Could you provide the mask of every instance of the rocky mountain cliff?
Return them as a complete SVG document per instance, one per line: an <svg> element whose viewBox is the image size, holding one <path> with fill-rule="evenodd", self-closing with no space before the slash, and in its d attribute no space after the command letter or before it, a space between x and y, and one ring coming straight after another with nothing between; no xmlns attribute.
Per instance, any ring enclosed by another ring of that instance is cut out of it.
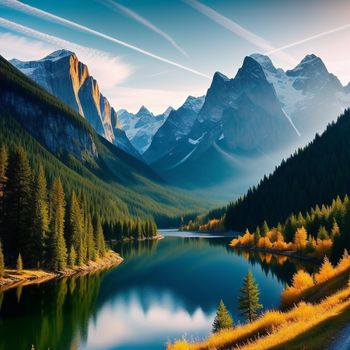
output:
<svg viewBox="0 0 350 350"><path fill-rule="evenodd" d="M84 63L80 62L75 53L65 50L59 50L52 53L41 60L24 62L14 59L10 61L13 65L46 90L64 102L85 118L92 126L97 133L135 157L140 157L138 153L130 143L122 130L120 130L120 125L116 112L109 102L108 99L101 94L97 81L90 74L88 68Z"/></svg>

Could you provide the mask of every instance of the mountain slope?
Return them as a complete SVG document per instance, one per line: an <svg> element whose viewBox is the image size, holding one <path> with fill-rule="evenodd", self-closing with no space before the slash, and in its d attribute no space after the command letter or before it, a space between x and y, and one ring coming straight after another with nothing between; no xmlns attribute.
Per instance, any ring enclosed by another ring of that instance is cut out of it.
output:
<svg viewBox="0 0 350 350"><path fill-rule="evenodd" d="M192 188L201 188L221 184L232 179L243 179L245 174L253 171L247 168L248 161L253 161L262 154L266 154L295 142L298 137L295 128L284 112L273 87L268 81L260 64L250 57L246 57L242 67L238 72L235 78L230 79L220 73L215 74L211 85L206 95L203 106L193 118L185 133L170 149L165 148L164 156L156 158L149 155L156 140L156 135L150 149L145 153L144 157L161 175L179 185ZM230 190L240 192L248 184L243 184L241 180L236 182ZM162 131L168 123L165 123L158 133ZM166 141L169 136L165 134L164 138ZM163 149L164 145L160 144L159 149ZM170 115L167 121L172 121Z"/></svg>
<svg viewBox="0 0 350 350"><path fill-rule="evenodd" d="M118 113L119 120L122 128L125 132L128 138L131 142L133 146L137 149L140 154L143 154L147 149L151 143L154 135L157 131L163 124L173 109L170 107L162 114L156 116L145 107L143 105L135 115L125 110L119 110Z"/></svg>
<svg viewBox="0 0 350 350"><path fill-rule="evenodd" d="M72 52L65 50L58 50L40 60L24 62L16 59L11 60L10 62L47 91L55 96L68 105L85 118L98 134L104 137L115 145L136 157L140 157L138 153L131 144L122 130L120 130L120 125L116 112L107 99L100 92L97 81L90 74L87 66L78 60L77 56Z"/></svg>
<svg viewBox="0 0 350 350"><path fill-rule="evenodd" d="M177 142L189 133L204 102L204 96L196 98L196 97L189 96L184 103L179 109L171 111L167 119L155 134L149 147L142 157L149 163L153 163L166 155L170 151L176 147Z"/></svg>
<svg viewBox="0 0 350 350"><path fill-rule="evenodd" d="M42 162L51 181L53 177L60 177L67 188L72 188L72 183L85 190L98 206L103 218L110 220L120 215L152 215L160 221L180 214L186 211L197 211L200 206L197 201L192 199L184 193L166 186L163 182L147 165L116 147L98 135L84 118L27 78L1 57L0 62L0 104L1 108L0 129L0 141L10 148L16 143L24 146L31 161Z"/></svg>
<svg viewBox="0 0 350 350"><path fill-rule="evenodd" d="M350 111L349 109L334 123L330 124L321 136L317 135L313 141L303 149L299 149L292 157L285 161L268 177L264 177L257 187L251 188L244 197L228 206L226 217L226 228L231 229L242 230L248 227L252 230L266 219L271 225L276 225L278 221L284 221L292 212L296 213L300 211L304 212L319 203L328 203L338 195L343 196L350 193L350 140L348 136L350 132Z"/></svg>

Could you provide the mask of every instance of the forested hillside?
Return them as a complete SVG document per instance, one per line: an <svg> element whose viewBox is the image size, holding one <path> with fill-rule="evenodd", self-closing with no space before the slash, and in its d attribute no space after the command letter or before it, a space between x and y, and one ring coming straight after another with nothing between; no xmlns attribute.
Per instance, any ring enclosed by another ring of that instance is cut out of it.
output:
<svg viewBox="0 0 350 350"><path fill-rule="evenodd" d="M350 192L350 170L349 166L350 158L350 110L346 110L336 121L330 124L321 136L317 135L313 141L304 148L297 151L287 161L283 161L279 167L269 176L264 178L257 186L250 189L245 196L228 205L225 220L226 229L241 230L249 229L254 230L257 225L261 225L266 220L270 225L275 225L279 222L284 222L291 213L305 212L317 204L329 204L338 195L342 197Z"/></svg>
<svg viewBox="0 0 350 350"><path fill-rule="evenodd" d="M69 197L73 190L84 192L91 211L92 215L99 215L103 224L107 224L112 235L114 225L126 220L131 217L153 217L161 224L166 225L169 219L181 215L185 212L194 212L207 205L192 198L185 193L167 186L148 166L119 149L97 135L85 119L38 86L13 67L4 59L0 57L0 141L10 154L19 145L26 151L30 164L35 168L42 163L50 187L55 178L60 178L64 189Z"/></svg>

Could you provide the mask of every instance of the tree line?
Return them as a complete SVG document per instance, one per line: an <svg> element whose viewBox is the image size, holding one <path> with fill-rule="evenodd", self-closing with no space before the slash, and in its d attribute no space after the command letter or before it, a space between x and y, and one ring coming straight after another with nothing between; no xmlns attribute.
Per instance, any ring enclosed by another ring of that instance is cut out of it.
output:
<svg viewBox="0 0 350 350"><path fill-rule="evenodd" d="M329 205L317 205L304 213L299 212L297 216L293 213L287 218L283 224L278 223L277 225L270 228L265 220L261 226L257 226L253 234L247 229L244 235L238 237L231 242L231 246L235 247L240 246L253 246L263 249L290 250L297 250L299 253L311 255L322 258L326 255L332 258L333 261L337 261L343 253L344 249L350 249L350 243L348 231L350 233L350 201L346 194L342 200L339 196Z"/></svg>
<svg viewBox="0 0 350 350"><path fill-rule="evenodd" d="M110 235L113 230L115 238L128 237L136 238L151 237L157 233L155 223L150 220L131 219L124 223L119 222L113 226L102 223L100 215L92 210L92 205L83 191L74 189L69 192L65 191L59 178L53 179L51 186L48 186L43 166L39 164L34 169L30 165L25 150L21 147L16 147L9 152L5 146L0 146L0 153L0 270L4 271L4 264L13 266L21 260L21 265L33 268L43 268L53 270L61 270L78 265L82 265L101 257L106 253L106 247L103 226L108 226Z"/></svg>

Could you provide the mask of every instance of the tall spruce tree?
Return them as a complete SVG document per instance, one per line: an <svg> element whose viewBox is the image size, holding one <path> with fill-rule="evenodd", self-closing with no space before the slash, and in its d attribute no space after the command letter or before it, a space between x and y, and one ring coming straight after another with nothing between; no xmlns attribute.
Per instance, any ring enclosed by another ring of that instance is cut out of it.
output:
<svg viewBox="0 0 350 350"><path fill-rule="evenodd" d="M50 209L51 207L50 218L50 232L47 244L48 248L48 252L47 261L49 267L55 270L64 270L66 267L67 255L67 251L65 239L64 235L65 213L65 196L63 188L60 179L56 179L53 184L51 194L51 202Z"/></svg>
<svg viewBox="0 0 350 350"><path fill-rule="evenodd" d="M101 257L105 255L106 251L105 242L103 233L103 229L101 224L101 220L99 215L96 215L95 220L95 238L97 254Z"/></svg>
<svg viewBox="0 0 350 350"><path fill-rule="evenodd" d="M257 317L258 313L257 311L263 307L259 302L259 294L260 294L258 286L254 279L252 272L249 270L245 278L244 278L242 287L240 289L240 294L238 300L239 301L238 308L241 312L241 315L247 318L248 321L251 322Z"/></svg>
<svg viewBox="0 0 350 350"><path fill-rule="evenodd" d="M33 203L33 216L32 218L33 222L31 234L31 247L27 248L32 250L31 264L37 262L39 266L43 266L47 253L47 246L49 226L48 200L46 179L43 167L40 164L34 178Z"/></svg>
<svg viewBox="0 0 350 350"><path fill-rule="evenodd" d="M25 259L30 258L31 252L30 245L31 247L32 211L32 174L26 154L22 147L18 147L10 154L7 176L8 179L5 190L5 222L4 227L6 228L3 240L7 250L13 258L18 251L24 252Z"/></svg>
<svg viewBox="0 0 350 350"><path fill-rule="evenodd" d="M17 259L16 266L17 272L22 272L23 270L23 262L21 254L19 252Z"/></svg>
<svg viewBox="0 0 350 350"><path fill-rule="evenodd" d="M69 209L69 223L68 228L70 240L70 244L73 246L76 253L77 259L77 264L81 266L84 262L83 234L83 217L81 209L79 204L78 199L74 191L72 191L71 199Z"/></svg>
<svg viewBox="0 0 350 350"><path fill-rule="evenodd" d="M95 261L96 259L96 250L94 236L94 230L92 222L91 215L89 214L88 213L86 221L86 225L87 241L87 259L90 260Z"/></svg>
<svg viewBox="0 0 350 350"><path fill-rule="evenodd" d="M7 175L6 177L8 162L8 154L6 149L3 145L0 148L0 235L1 237L4 231L4 224L3 220L4 212L4 195L5 187L7 180Z"/></svg>
<svg viewBox="0 0 350 350"><path fill-rule="evenodd" d="M212 329L213 333L215 333L225 329L228 329L233 327L233 320L225 305L224 304L223 300L221 300L218 306L215 318L213 324Z"/></svg>

